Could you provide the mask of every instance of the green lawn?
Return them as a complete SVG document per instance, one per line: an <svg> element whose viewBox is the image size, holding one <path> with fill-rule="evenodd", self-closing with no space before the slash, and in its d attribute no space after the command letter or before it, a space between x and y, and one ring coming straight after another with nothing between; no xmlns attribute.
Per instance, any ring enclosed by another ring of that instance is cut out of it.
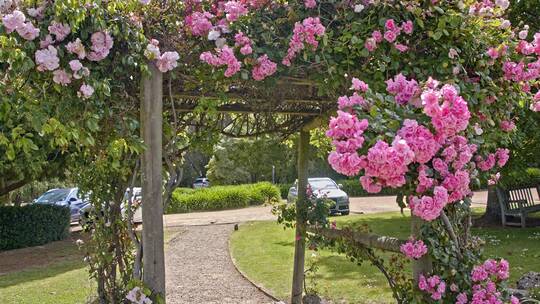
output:
<svg viewBox="0 0 540 304"><path fill-rule="evenodd" d="M3 275L0 275L0 304L70 304L87 303L87 299L92 299L95 295L95 291L96 285L94 281L89 279L88 270L76 245L72 242L64 242L66 241L55 244L49 244L45 246L53 247L54 254L64 257L53 262L37 267L31 267L19 272L15 272ZM175 230L166 230L164 235L166 243L178 233L183 231L175 228Z"/></svg>
<svg viewBox="0 0 540 304"><path fill-rule="evenodd" d="M86 303L90 296L92 295L95 284L88 277L88 272L85 264L82 260L82 257L74 243L66 241L48 245L53 248L55 254L58 254L63 257L47 264L28 268L19 272L14 272L4 275L0 275L0 302L4 304L33 304L38 303L43 304L74 303Z"/></svg>
<svg viewBox="0 0 540 304"><path fill-rule="evenodd" d="M240 230L233 234L231 241L231 252L239 268L255 281L261 284L282 299L288 298L291 284L294 234L292 230L285 230L275 222L255 222L240 226ZM316 258L320 267L315 277L317 291L326 298L338 303L342 300L346 303L394 303L389 290L383 277L375 268L368 264L358 266L348 261L345 257L325 251L319 251L314 257L311 250L306 253L307 265ZM540 271L540 228L529 228L525 229L515 228L482 228L473 231L487 240L485 255L489 257L505 257L512 266L511 282L515 282L520 275L529 270ZM385 213L374 215L358 215L343 217L335 217L339 225L365 223L377 234L396 236L402 238L407 238L409 229L409 218L396 213Z"/></svg>

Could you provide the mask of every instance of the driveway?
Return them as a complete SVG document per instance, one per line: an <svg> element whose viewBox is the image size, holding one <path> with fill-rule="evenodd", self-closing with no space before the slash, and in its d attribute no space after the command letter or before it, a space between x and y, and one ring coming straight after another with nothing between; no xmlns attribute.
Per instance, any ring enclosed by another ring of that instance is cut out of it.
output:
<svg viewBox="0 0 540 304"><path fill-rule="evenodd" d="M181 214L164 215L164 224L166 227L185 226L192 226L214 224L224 224L245 222L249 221L272 220L276 220L275 216L271 214L271 206L260 206L241 209L207 212L200 212ZM396 211L400 210L395 201L396 196L379 196L375 197L362 197L350 199L350 206L351 214L369 214ZM473 197L473 207L481 207L486 205L487 199L487 191L478 191Z"/></svg>

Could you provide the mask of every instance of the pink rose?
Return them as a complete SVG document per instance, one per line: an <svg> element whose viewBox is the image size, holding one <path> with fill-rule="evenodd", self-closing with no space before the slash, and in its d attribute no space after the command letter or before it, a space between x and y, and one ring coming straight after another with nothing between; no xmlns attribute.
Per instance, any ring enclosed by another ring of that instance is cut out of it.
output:
<svg viewBox="0 0 540 304"><path fill-rule="evenodd" d="M25 15L20 11L19 10L15 10L10 14L5 15L2 19L2 22L5 27L8 34L12 32L18 28L23 26L26 19Z"/></svg>
<svg viewBox="0 0 540 304"><path fill-rule="evenodd" d="M71 84L71 75L66 72L66 71L62 69L63 70L55 70L53 73L53 80L54 82L63 86L67 86L70 82Z"/></svg>

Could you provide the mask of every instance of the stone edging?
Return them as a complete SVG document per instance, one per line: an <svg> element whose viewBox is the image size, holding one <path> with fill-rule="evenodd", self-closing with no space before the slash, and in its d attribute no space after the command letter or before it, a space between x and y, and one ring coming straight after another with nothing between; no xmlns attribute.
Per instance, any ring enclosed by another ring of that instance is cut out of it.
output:
<svg viewBox="0 0 540 304"><path fill-rule="evenodd" d="M235 259L232 254L231 245L231 237L230 237L234 231L233 229L233 232L229 235L228 244L228 249L229 257L238 273L251 284L260 291L273 300L279 303L285 303L280 299L275 296L267 289L261 285L258 284L253 281L239 268ZM240 223L236 224L240 226Z"/></svg>

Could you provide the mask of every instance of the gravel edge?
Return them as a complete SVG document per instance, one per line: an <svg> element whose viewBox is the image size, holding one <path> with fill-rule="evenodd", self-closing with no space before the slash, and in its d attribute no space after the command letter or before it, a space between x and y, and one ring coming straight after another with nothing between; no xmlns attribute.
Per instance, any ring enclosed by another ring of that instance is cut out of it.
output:
<svg viewBox="0 0 540 304"><path fill-rule="evenodd" d="M280 299L275 296L267 289L261 285L253 281L238 267L236 259L233 257L231 243L231 237L233 233L235 233L234 229L233 231L230 235L228 242L228 249L229 257L231 260L234 267L239 274L246 280L256 288L270 298L278 303L286 303L286 302ZM240 226L244 224L242 223L237 225Z"/></svg>

